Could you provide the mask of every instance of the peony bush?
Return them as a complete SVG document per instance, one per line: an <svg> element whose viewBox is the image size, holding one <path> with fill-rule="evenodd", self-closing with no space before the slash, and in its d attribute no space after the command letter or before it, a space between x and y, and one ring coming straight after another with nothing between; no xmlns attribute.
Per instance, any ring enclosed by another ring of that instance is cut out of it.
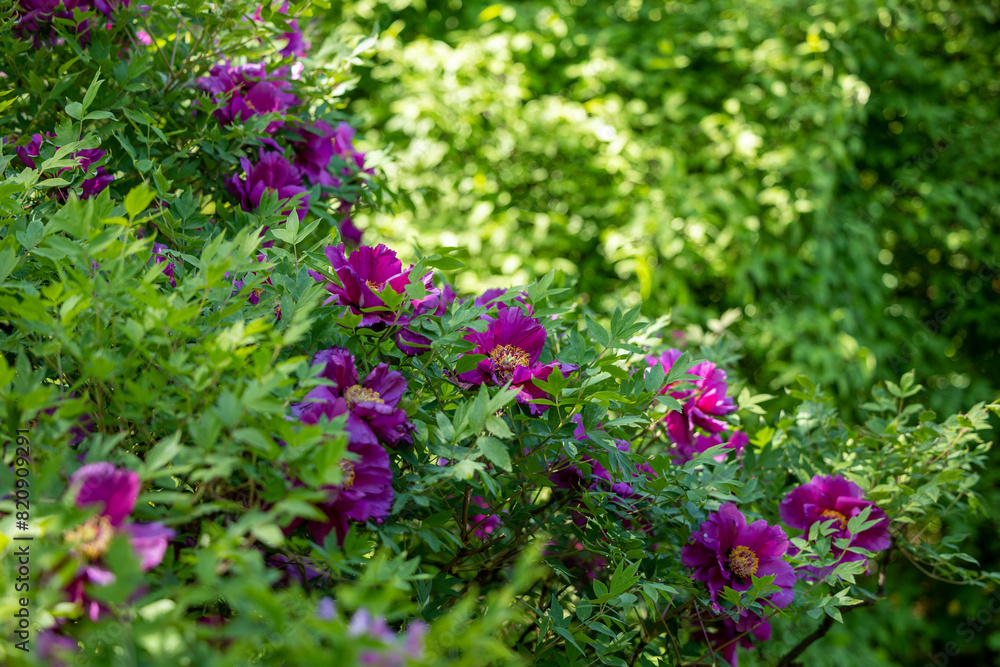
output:
<svg viewBox="0 0 1000 667"><path fill-rule="evenodd" d="M460 248L437 248L406 259L353 224L354 210L389 205L380 173L357 144L346 108L356 66L373 43L310 33L310 18L323 4L38 2L21 0L3 10L4 141L0 160L0 389L4 406L0 476L0 661L6 665L590 665L736 664L778 627L806 617L814 627L781 648L788 665L852 609L883 603L896 561L907 558L931 576L985 586L1000 580L962 553L961 539L927 540L951 514L983 510L976 489L992 404L942 418L922 408L914 373L874 392L863 424L845 423L808 377L788 389L798 408L778 414L711 349L672 344L669 315L645 322L636 307L602 318L591 311L562 274L479 294L457 294L452 287L465 266Z"/></svg>

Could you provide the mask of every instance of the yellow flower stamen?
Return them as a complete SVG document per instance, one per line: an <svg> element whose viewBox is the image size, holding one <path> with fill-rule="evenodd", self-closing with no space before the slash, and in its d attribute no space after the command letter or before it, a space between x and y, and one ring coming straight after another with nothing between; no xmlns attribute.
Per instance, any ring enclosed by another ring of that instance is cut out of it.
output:
<svg viewBox="0 0 1000 667"><path fill-rule="evenodd" d="M821 510L821 516L826 520L835 520L837 527L841 530L846 530L847 526L847 518L841 513L835 510Z"/></svg>
<svg viewBox="0 0 1000 667"><path fill-rule="evenodd" d="M506 379L510 378L517 367L525 367L529 365L530 361L530 357L525 351L518 347L511 345L499 345L489 352L489 356L494 365L494 371L500 376Z"/></svg>
<svg viewBox="0 0 1000 667"><path fill-rule="evenodd" d="M342 480L341 485L344 489L348 489L352 487L356 476L353 462L347 460L343 460L339 463L342 470Z"/></svg>
<svg viewBox="0 0 1000 667"><path fill-rule="evenodd" d="M736 546L730 551L729 558L730 569L733 575L741 579L748 580L757 572L759 564L758 558L754 552L749 547L743 546Z"/></svg>
<svg viewBox="0 0 1000 667"><path fill-rule="evenodd" d="M64 540L71 545L75 551L89 560L96 560L105 554L115 531L108 516L100 515L89 519L83 524L66 532Z"/></svg>
<svg viewBox="0 0 1000 667"><path fill-rule="evenodd" d="M364 387L359 384L354 384L345 391L344 396L349 408L355 407L358 403L367 402L383 404L384 402L377 391Z"/></svg>

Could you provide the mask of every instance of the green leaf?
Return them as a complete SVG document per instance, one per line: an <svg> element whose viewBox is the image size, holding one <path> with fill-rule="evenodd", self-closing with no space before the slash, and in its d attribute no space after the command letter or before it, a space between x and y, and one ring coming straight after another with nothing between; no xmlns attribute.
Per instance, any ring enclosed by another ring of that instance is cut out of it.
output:
<svg viewBox="0 0 1000 667"><path fill-rule="evenodd" d="M502 438L508 439L513 437L514 435L505 421L501 418L491 414L486 418L485 425L486 429L493 435Z"/></svg>
<svg viewBox="0 0 1000 667"><path fill-rule="evenodd" d="M86 121L88 120L111 119L115 119L115 117L112 113L107 111L100 110L91 112L84 116L82 120Z"/></svg>
<svg viewBox="0 0 1000 667"><path fill-rule="evenodd" d="M252 526L249 532L266 545L270 547L277 547L282 545L284 540L284 536L280 528L276 525L272 523Z"/></svg>
<svg viewBox="0 0 1000 667"><path fill-rule="evenodd" d="M455 269L465 268L466 264L455 258L450 256L443 256L430 259L423 259L423 265L443 271L457 270Z"/></svg>
<svg viewBox="0 0 1000 667"><path fill-rule="evenodd" d="M490 436L480 436L477 440L477 446L484 455L490 462L508 472L512 471L511 461L509 453L505 444L497 438Z"/></svg>
<svg viewBox="0 0 1000 667"><path fill-rule="evenodd" d="M296 210L292 210L286 218L284 227L291 235L293 240L290 242L294 243L295 238L298 233L300 225L298 214Z"/></svg>
<svg viewBox="0 0 1000 667"><path fill-rule="evenodd" d="M132 188L125 198L124 205L127 213L130 220L134 220L150 203L157 194L144 183Z"/></svg>
<svg viewBox="0 0 1000 667"><path fill-rule="evenodd" d="M83 112L84 110L83 105L77 102L73 102L65 106L66 113L72 118L76 120L81 120L83 116Z"/></svg>
<svg viewBox="0 0 1000 667"><path fill-rule="evenodd" d="M104 80L99 78L101 73L100 68L97 73L95 73L93 80L85 94L82 105L82 109L85 111L93 101L100 87Z"/></svg>
<svg viewBox="0 0 1000 667"><path fill-rule="evenodd" d="M155 476L156 473L173 461L174 457L181 451L180 441L181 431L177 431L159 441L146 455L145 462L146 466L145 475L147 478Z"/></svg>
<svg viewBox="0 0 1000 667"><path fill-rule="evenodd" d="M551 629L555 632L561 636L569 642L582 656L585 652L580 647L575 640L573 636L568 629L561 627L556 626Z"/></svg>
<svg viewBox="0 0 1000 667"><path fill-rule="evenodd" d="M480 361L486 360L487 356L482 354L474 354L471 353L462 355L455 365L455 373L463 373L474 369Z"/></svg>
<svg viewBox="0 0 1000 667"><path fill-rule="evenodd" d="M585 319L586 326L591 335L604 347L608 347L611 339L609 332L600 324L589 317Z"/></svg>
<svg viewBox="0 0 1000 667"><path fill-rule="evenodd" d="M24 232L17 232L15 235L16 240L27 250L35 247L44 235L44 226L40 219L34 219L28 225Z"/></svg>
<svg viewBox="0 0 1000 667"><path fill-rule="evenodd" d="M17 256L13 247L9 246L0 251L0 283L7 278L13 270L17 263Z"/></svg>

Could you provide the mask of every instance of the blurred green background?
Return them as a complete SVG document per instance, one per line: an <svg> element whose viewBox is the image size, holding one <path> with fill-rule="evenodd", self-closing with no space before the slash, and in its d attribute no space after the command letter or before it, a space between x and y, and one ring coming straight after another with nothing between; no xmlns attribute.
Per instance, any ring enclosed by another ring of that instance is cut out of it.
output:
<svg viewBox="0 0 1000 667"><path fill-rule="evenodd" d="M394 211L356 216L370 242L385 241L399 249L461 246L472 269L464 289L517 284L555 268L575 280L582 299L598 313L641 301L647 317L672 312L675 326L697 339L699 329L723 330L739 376L761 391L778 394L800 372L826 387L847 416L873 385L915 367L931 407L942 414L998 397L1000 367L1000 239L996 235L1000 201L1000 3L938 0L914 2L691 1L431 2L362 0L337 4L325 26L380 32L373 68L363 73L352 109L363 120L362 143L386 149L385 171L402 198ZM889 605L854 613L802 659L808 665L1000 665L1000 613L970 636L961 624L988 607L990 593L927 580L904 562L892 564ZM974 553L987 568L1000 560L996 519L970 515L966 525L943 527L934 538L971 531ZM750 661L773 665L783 652L781 641L806 635L817 622L805 618L800 625L784 623ZM1000 508L999 473L990 470L982 487L987 507ZM958 656L943 652L954 641Z"/></svg>

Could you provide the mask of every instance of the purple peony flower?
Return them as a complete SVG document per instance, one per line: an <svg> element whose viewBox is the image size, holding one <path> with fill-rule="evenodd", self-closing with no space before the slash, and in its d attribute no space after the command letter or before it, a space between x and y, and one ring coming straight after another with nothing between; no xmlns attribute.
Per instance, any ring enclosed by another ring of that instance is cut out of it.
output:
<svg viewBox="0 0 1000 667"><path fill-rule="evenodd" d="M498 299L506 294L507 290L503 288L495 288L484 291L480 296L475 298L474 305L478 307L488 307L493 306L500 310L508 308L509 305ZM513 299L520 303L529 316L533 314L533 307L527 301L527 294L523 292Z"/></svg>
<svg viewBox="0 0 1000 667"><path fill-rule="evenodd" d="M726 373L711 362L705 361L692 367L687 374L700 376L694 387L671 389L674 385L668 385L661 390L661 394L669 394L683 404L685 415L692 424L713 433L724 431L727 423L718 419L736 410L736 406L732 398L726 396L727 386ZM647 361L651 366L659 363L667 374L682 353L679 349L670 349L658 357L647 357Z"/></svg>
<svg viewBox="0 0 1000 667"><path fill-rule="evenodd" d="M295 148L295 163L313 184L334 187L340 187L341 180L330 172L331 161L335 156L347 164L340 169L340 176L349 176L358 171L364 170L364 154L354 149L352 138L355 132L347 123L341 122L335 128L325 121L317 119L311 126L298 128L299 140L292 143Z"/></svg>
<svg viewBox="0 0 1000 667"><path fill-rule="evenodd" d="M295 153L294 163L310 181L314 185L335 186L336 182L328 168L334 153L334 141L335 131L330 124L322 120L316 120L311 127L299 127L297 131L301 139L293 142Z"/></svg>
<svg viewBox="0 0 1000 667"><path fill-rule="evenodd" d="M771 638L771 625L766 621L761 621L744 630L737 629L737 624L727 617L723 616L716 616L705 614L700 618L695 616L692 637L711 646L715 654L720 656L733 667L738 667L737 646L741 646L749 650L754 648L753 639L765 641Z"/></svg>
<svg viewBox="0 0 1000 667"><path fill-rule="evenodd" d="M38 636L38 649L39 655L49 667L63 667L72 663L73 658L81 651L76 639L59 634L55 629L47 629Z"/></svg>
<svg viewBox="0 0 1000 667"><path fill-rule="evenodd" d="M401 442L410 443L413 426L408 420L407 413L397 406L408 385L400 372L389 369L387 364L381 363L360 383L354 358L345 348L333 348L316 353L313 364L325 364L319 376L332 381L334 386L322 385L309 392L304 401L291 406L293 415L305 423L314 424L324 415L331 418L348 412L346 426L351 442L376 444L380 441L394 447Z"/></svg>
<svg viewBox="0 0 1000 667"><path fill-rule="evenodd" d="M310 589L327 577L322 570L322 565L310 557L296 554L290 555L266 551L260 546L261 551L265 551L265 562L268 566L283 572L286 581L290 582L294 581L306 589Z"/></svg>
<svg viewBox="0 0 1000 667"><path fill-rule="evenodd" d="M485 383L500 386L510 383L521 391L517 397L518 402L527 403L531 414L540 415L549 406L529 403L532 399L549 398L548 394L532 383L536 379L546 380L557 366L564 375L576 370L574 365L553 362L541 365L538 360L546 340L546 331L538 321L526 315L518 308L499 309L496 318L484 315L483 319L489 324L485 332L470 331L464 338L476 345L471 354L487 355L473 370L458 374L457 379L463 388Z"/></svg>
<svg viewBox="0 0 1000 667"><path fill-rule="evenodd" d="M876 506L873 501L865 500L863 490L856 484L838 475L823 476L815 475L810 482L794 489L781 501L779 510L781 518L788 526L808 532L814 523L832 520L836 532L830 535L832 540L849 539L851 547L858 547L874 553L890 547L889 520L885 512ZM848 529L848 521L862 512L866 507L870 507L869 521L878 520L876 524L856 534L852 534ZM864 561L866 557L859 553L849 552L832 544L831 553L839 558L837 562ZM825 576L826 571L816 570L815 574Z"/></svg>
<svg viewBox="0 0 1000 667"><path fill-rule="evenodd" d="M81 199L87 199L98 194L110 185L115 179L114 175L107 172L103 166L90 167L104 158L106 151L99 149L84 149L70 154L66 159L79 159L79 165L75 167L64 167L59 169L57 173L64 175L68 172L76 172L91 173L90 177L82 180L80 195ZM30 142L22 146L16 146L14 150L25 166L32 168L38 168L34 159L40 156L41 147L45 139L41 133L35 133ZM63 188L53 190L54 195L61 200L65 200L68 196L68 189ZM72 180L73 173L66 175Z"/></svg>
<svg viewBox="0 0 1000 667"><path fill-rule="evenodd" d="M265 192L274 193L282 200L293 200L290 207L282 212L287 215L293 210L297 210L300 221L304 220L308 212L309 204L308 190L302 185L302 178L299 170L287 161L280 153L266 152L261 148L257 164L253 164L246 158L241 158L240 162L246 177L242 180L239 175L233 175L227 183L227 187L232 195L238 199L242 209L249 212L258 209Z"/></svg>
<svg viewBox="0 0 1000 667"><path fill-rule="evenodd" d="M563 458L556 462L555 469L549 477L556 487L574 490L585 489L595 491L603 486L622 499L632 497L634 493L632 484L625 481L614 481L610 472L591 456L582 453L580 461L590 466L592 481L586 484L584 472L576 465ZM571 418L576 427L573 435L580 441L589 441L583 422L582 415L576 414ZM637 464L631 477L636 478L641 474L656 478L656 474L648 463ZM618 450L626 453L630 451L630 444L623 440L615 440Z"/></svg>
<svg viewBox="0 0 1000 667"><path fill-rule="evenodd" d="M387 287L402 295L411 279L410 273L413 267L403 270L402 265L395 252L381 244L377 246L361 246L347 257L345 253L345 244L329 246L324 250L340 283L330 282L319 272L309 271L315 280L326 283L325 287L332 295L324 304L348 305L353 313L363 315L359 327L381 330L389 326L406 326L410 324L412 317L432 312L437 308L441 291L433 286L431 272L422 278L427 295L420 299L404 299L398 311L390 309L383 299ZM428 349L431 341L411 330L403 329L397 336L397 345L406 354L418 354Z"/></svg>
<svg viewBox="0 0 1000 667"><path fill-rule="evenodd" d="M153 259L156 264L167 262L167 265L162 274L167 276L172 287L176 288L176 282L174 274L175 264L170 262L166 253L168 249L166 245L154 241L153 248Z"/></svg>
<svg viewBox="0 0 1000 667"><path fill-rule="evenodd" d="M690 428L675 429L674 422L678 417L683 419L683 414L674 412L667 415L668 430L675 445L675 449L671 454L672 460L678 465L683 465L714 446L725 444L726 451L713 457L716 461L723 462L731 450L737 458L741 456L750 440L744 431L736 429L729 432L717 433L706 435L696 433ZM728 439L724 440L723 436L728 434Z"/></svg>
<svg viewBox="0 0 1000 667"><path fill-rule="evenodd" d="M451 285L447 283L444 283L438 305L433 314L438 317L442 316L447 312L448 308L457 298L457 294Z"/></svg>
<svg viewBox="0 0 1000 667"><path fill-rule="evenodd" d="M99 506L99 513L66 533L64 537L83 564L68 589L72 601L83 604L91 620L97 621L101 608L98 602L86 599L85 584L108 585L115 580L114 574L100 565L114 535L121 533L126 535L143 571L150 570L162 561L170 539L174 537L175 532L159 523L126 523L134 508L141 485L138 474L130 470L117 468L111 463L102 462L84 465L70 477L70 492L78 507Z"/></svg>
<svg viewBox="0 0 1000 667"><path fill-rule="evenodd" d="M43 137L40 133L32 134L31 141L23 146L15 146L14 150L16 154L21 160L24 165L32 169L37 168L34 158L39 156Z"/></svg>
<svg viewBox="0 0 1000 667"><path fill-rule="evenodd" d="M119 6L129 6L129 0L17 0L15 7L17 19L14 30L20 37L31 33L36 47L43 43L54 44L61 42L54 28L54 19L73 21L75 8L82 12L98 11L110 20L115 9ZM78 24L75 29L78 39L83 46L89 43L90 19L85 19ZM113 25L109 20L106 26L110 29ZM46 35L43 40L42 35Z"/></svg>
<svg viewBox="0 0 1000 667"><path fill-rule="evenodd" d="M285 46L278 52L285 57L302 57L306 55L309 45L305 40L302 32L299 27L298 20L293 18L288 21L291 32L286 32L282 36L287 42ZM288 2L286 1L281 6L278 11L287 15L288 9Z"/></svg>
<svg viewBox="0 0 1000 667"><path fill-rule="evenodd" d="M321 620L330 621L336 617L337 609L335 601L331 598L327 597L323 597L319 601L316 614L316 617Z"/></svg>
<svg viewBox="0 0 1000 667"><path fill-rule="evenodd" d="M470 507L477 507L487 512L471 515L469 528L474 536L483 540L487 539L503 525L502 521L499 515L492 510L484 498L477 496L470 497Z"/></svg>
<svg viewBox="0 0 1000 667"><path fill-rule="evenodd" d="M64 6L62 0L18 0L15 4L17 19L16 32L20 34L41 32L46 28L51 29L51 21L56 16L65 17L65 8L69 8L69 17L72 18L72 7L80 4L71 0L65 4L64 12L58 10Z"/></svg>
<svg viewBox="0 0 1000 667"><path fill-rule="evenodd" d="M762 603L776 608L784 608L790 604L794 596L793 588L796 581L794 570L783 558L788 546L788 538L780 526L768 526L765 520L760 520L748 525L742 513L731 503L725 503L692 534L692 542L681 548L682 565L693 569L692 578L705 582L714 603L725 587L742 592L751 588L751 577L774 575L773 583L781 588ZM756 615L744 610L736 626L743 631L759 620Z"/></svg>
<svg viewBox="0 0 1000 667"><path fill-rule="evenodd" d="M353 161L353 166L360 170L364 170L370 173L372 171L364 169L364 158L365 154L356 150L353 143L353 138L355 134L355 130L346 123L339 123L333 136L334 144L334 153L349 165ZM352 171L350 166L345 166L340 173L343 175L350 175Z"/></svg>
<svg viewBox="0 0 1000 667"><path fill-rule="evenodd" d="M428 626L422 621L410 622L405 633L401 636L391 629L383 618L372 616L368 610L362 608L355 612L348 625L348 635L357 638L364 638L381 643L383 646L377 649L367 648L362 649L359 656L360 664L370 667L403 667L413 661L423 660L424 638Z"/></svg>
<svg viewBox="0 0 1000 667"><path fill-rule="evenodd" d="M105 157L105 151L98 149L85 149L72 154L72 157L81 159L79 169L94 174L81 183L81 199L87 199L98 194L110 185L115 179L114 175L107 172L103 166L97 166L91 172L91 166ZM75 169L71 167L60 169L60 172Z"/></svg>
<svg viewBox="0 0 1000 667"><path fill-rule="evenodd" d="M288 83L280 78L285 72L283 68L275 71L273 76L269 77L264 63L252 63L240 66L233 66L225 62L217 64L211 68L209 76L198 79L196 84L211 96L214 103L223 105L215 111L216 118L224 125L230 125L237 121L246 121L249 117L274 113L283 114L288 109L299 104L298 98L292 93L287 91ZM272 134L283 126L283 121L274 120L265 129L266 134Z"/></svg>
<svg viewBox="0 0 1000 667"><path fill-rule="evenodd" d="M344 241L351 244L356 247L360 245L363 237L363 231L354 224L353 219L350 215L346 215L339 221L338 225L341 237Z"/></svg>
<svg viewBox="0 0 1000 667"><path fill-rule="evenodd" d="M338 544L343 545L351 521L362 523L371 520L380 522L390 513L393 499L392 476L389 455L383 447L375 443L357 442L351 439L347 451L357 456L356 460L344 460L340 463L343 470L343 479L340 485L325 487L326 498L317 508L327 516L324 521L310 520L305 523L313 540L321 544L332 530L336 531ZM342 398L336 405L343 415L347 410L346 401ZM303 520L297 520L289 526L289 531L300 524Z"/></svg>
<svg viewBox="0 0 1000 667"><path fill-rule="evenodd" d="M76 420L75 424L69 429L70 441L70 446L74 446L80 444L89 435L93 432L94 422L92 416L88 413L82 413ZM54 406L43 410L42 413L51 416L56 415L60 406ZM72 392L69 396L70 400L76 398L76 393ZM82 461L84 455L80 454L80 460Z"/></svg>

